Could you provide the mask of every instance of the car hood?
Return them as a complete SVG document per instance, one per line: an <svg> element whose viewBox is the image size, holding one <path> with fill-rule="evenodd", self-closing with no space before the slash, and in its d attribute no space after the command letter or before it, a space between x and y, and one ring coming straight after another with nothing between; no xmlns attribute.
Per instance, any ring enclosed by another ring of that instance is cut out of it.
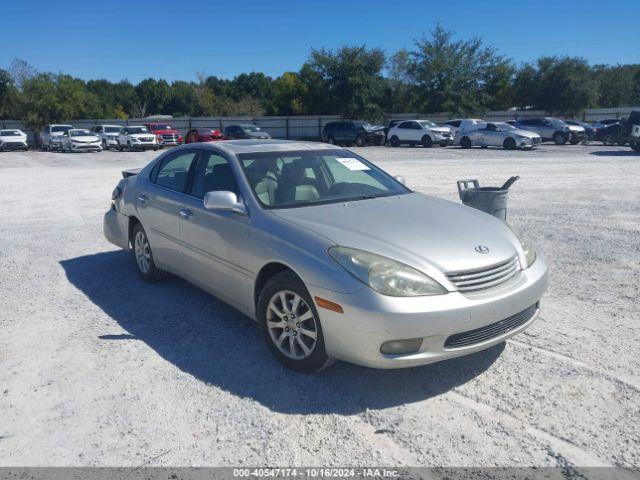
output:
<svg viewBox="0 0 640 480"><path fill-rule="evenodd" d="M510 131L504 132L518 135L523 136L529 138L533 138L540 137L540 135L534 132L528 131L517 128L517 129Z"/></svg>
<svg viewBox="0 0 640 480"><path fill-rule="evenodd" d="M440 133L451 133L451 130L447 127L434 127L432 128L429 129L433 132Z"/></svg>
<svg viewBox="0 0 640 480"><path fill-rule="evenodd" d="M581 126L573 125L568 125L569 130L571 131L580 132L584 132L585 130L585 128Z"/></svg>
<svg viewBox="0 0 640 480"><path fill-rule="evenodd" d="M246 135L252 138L270 138L270 136L267 132L261 131L255 132L249 131L245 131Z"/></svg>
<svg viewBox="0 0 640 480"><path fill-rule="evenodd" d="M415 193L403 195L297 208L272 210L278 216L307 230L313 231L338 245L364 250L394 259L419 269L428 274L435 270L441 273L486 267L509 259L520 252L517 239L505 223L485 213L448 201ZM490 249L486 254L477 253L475 249L480 244Z"/></svg>
<svg viewBox="0 0 640 480"><path fill-rule="evenodd" d="M128 134L129 137L135 138L139 138L144 137L144 138L151 137L155 138L156 136L156 134L152 133L148 132L150 133L142 133Z"/></svg>
<svg viewBox="0 0 640 480"><path fill-rule="evenodd" d="M85 136L81 137L70 137L72 141L79 143L91 143L100 141L100 138L96 136Z"/></svg>
<svg viewBox="0 0 640 480"><path fill-rule="evenodd" d="M4 136L0 135L0 141L24 141L28 140L26 135L12 136L7 136L9 135Z"/></svg>
<svg viewBox="0 0 640 480"><path fill-rule="evenodd" d="M179 135L179 133L177 130L171 129L169 130L151 130L151 133L159 135L166 134L172 134Z"/></svg>

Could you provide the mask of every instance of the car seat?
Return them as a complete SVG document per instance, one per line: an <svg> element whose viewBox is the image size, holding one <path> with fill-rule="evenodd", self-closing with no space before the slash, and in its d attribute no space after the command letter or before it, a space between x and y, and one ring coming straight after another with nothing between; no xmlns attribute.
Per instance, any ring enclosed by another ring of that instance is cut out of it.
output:
<svg viewBox="0 0 640 480"><path fill-rule="evenodd" d="M303 183L305 176L305 167L301 164L297 162L291 162L283 167L282 173L279 184L275 191L275 199L277 203L292 203L300 201L307 201L314 200L319 198L319 194L315 186Z"/></svg>

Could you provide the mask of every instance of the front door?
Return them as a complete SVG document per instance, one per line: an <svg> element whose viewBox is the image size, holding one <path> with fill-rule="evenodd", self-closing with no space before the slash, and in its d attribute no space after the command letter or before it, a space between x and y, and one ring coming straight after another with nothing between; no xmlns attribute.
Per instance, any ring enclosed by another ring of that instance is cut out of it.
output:
<svg viewBox="0 0 640 480"><path fill-rule="evenodd" d="M218 152L204 149L195 171L189 194L185 199L180 219L180 225L185 271L188 280L241 309L246 310L251 303L249 286L251 277L248 268L248 246L249 216L230 211L213 211L205 209L203 203L204 193L211 191L231 191L239 195L237 183L232 167L228 160Z"/></svg>

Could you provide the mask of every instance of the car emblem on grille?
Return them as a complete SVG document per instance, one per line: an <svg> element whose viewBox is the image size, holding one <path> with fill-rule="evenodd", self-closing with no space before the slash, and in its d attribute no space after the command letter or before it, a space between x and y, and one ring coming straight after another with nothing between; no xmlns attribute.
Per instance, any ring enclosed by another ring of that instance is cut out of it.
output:
<svg viewBox="0 0 640 480"><path fill-rule="evenodd" d="M475 248L476 253L485 254L489 253L489 248L483 245L477 245Z"/></svg>

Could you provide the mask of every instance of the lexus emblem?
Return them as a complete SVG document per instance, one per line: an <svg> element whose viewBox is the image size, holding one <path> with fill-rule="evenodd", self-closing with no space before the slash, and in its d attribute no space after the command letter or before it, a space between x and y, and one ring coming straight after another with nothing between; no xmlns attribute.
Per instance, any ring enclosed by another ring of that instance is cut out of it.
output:
<svg viewBox="0 0 640 480"><path fill-rule="evenodd" d="M489 249L487 246L481 245L477 245L475 248L476 253L485 254L489 253Z"/></svg>

